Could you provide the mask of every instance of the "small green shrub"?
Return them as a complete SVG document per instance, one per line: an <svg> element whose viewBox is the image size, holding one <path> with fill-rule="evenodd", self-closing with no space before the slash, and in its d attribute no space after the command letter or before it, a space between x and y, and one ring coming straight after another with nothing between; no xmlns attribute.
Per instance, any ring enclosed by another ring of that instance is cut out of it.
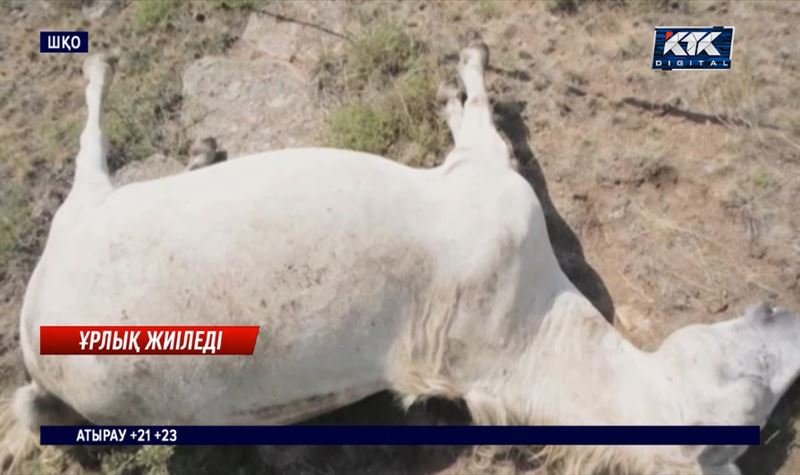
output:
<svg viewBox="0 0 800 475"><path fill-rule="evenodd" d="M347 53L347 66L345 70L347 78L347 85L351 90L360 91L372 80L380 81L379 86L389 78L396 76L409 69L423 52L422 45L407 35L399 23L391 22L376 25L363 30L353 41Z"/></svg>
<svg viewBox="0 0 800 475"><path fill-rule="evenodd" d="M752 176L752 181L755 186L760 189L765 189L770 187L776 184L776 180L767 172L762 170L756 173Z"/></svg>
<svg viewBox="0 0 800 475"><path fill-rule="evenodd" d="M384 155L394 152L401 152L413 144L413 149L418 155L439 154L445 149L447 136L443 123L436 112L434 99L436 83L435 76L427 69L418 69L409 72L396 79L396 84L367 100L359 99L336 110L327 118L328 132L327 141L330 146ZM394 156L404 162L414 165L421 165L425 156Z"/></svg>
<svg viewBox="0 0 800 475"><path fill-rule="evenodd" d="M365 102L359 101L339 108L328 117L328 125L329 131L328 142L331 147L355 150L378 154L386 154L397 136L396 125L391 111Z"/></svg>
<svg viewBox="0 0 800 475"><path fill-rule="evenodd" d="M351 99L328 116L325 141L330 146L392 156L402 162L413 165L424 165L429 157L441 154L446 146L447 138L446 129L436 110L435 96L438 79L435 57L423 44L406 34L398 24L390 23L365 28L358 34L340 62L344 64L342 68L332 67L334 71L344 70L344 87ZM324 57L327 68L334 59Z"/></svg>
<svg viewBox="0 0 800 475"><path fill-rule="evenodd" d="M134 8L133 22L136 29L141 30L151 30L173 19L179 6L183 3L182 0L139 0L134 3Z"/></svg>
<svg viewBox="0 0 800 475"><path fill-rule="evenodd" d="M435 65L430 62L410 71L399 80L390 98L396 111L395 116L400 125L399 136L404 140L414 143L423 150L436 154L442 153L447 145L447 133L444 121L438 114L435 98L439 77L434 71Z"/></svg>

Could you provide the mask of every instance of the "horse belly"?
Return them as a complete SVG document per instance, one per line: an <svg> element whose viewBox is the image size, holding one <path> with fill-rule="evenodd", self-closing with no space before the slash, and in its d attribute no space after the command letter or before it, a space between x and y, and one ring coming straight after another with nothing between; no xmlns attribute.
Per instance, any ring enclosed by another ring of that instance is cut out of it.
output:
<svg viewBox="0 0 800 475"><path fill-rule="evenodd" d="M272 252L226 255L217 249L198 257L198 245L190 253L185 246L171 246L167 237L154 247L142 243L115 251L116 241L99 242L96 248L108 250L101 253L75 253L48 266L37 293L36 313L27 319L28 334L34 337L29 346L38 352L38 325L257 325L261 328L253 355L201 355L195 356L111 355L35 356L36 362L28 367L36 380L94 423L272 423L289 422L357 400L384 388L385 359L418 288L402 276L402 268L423 269L404 258L394 262L385 256L359 257L357 252L341 252L334 261L309 253L303 258L276 245Z"/></svg>

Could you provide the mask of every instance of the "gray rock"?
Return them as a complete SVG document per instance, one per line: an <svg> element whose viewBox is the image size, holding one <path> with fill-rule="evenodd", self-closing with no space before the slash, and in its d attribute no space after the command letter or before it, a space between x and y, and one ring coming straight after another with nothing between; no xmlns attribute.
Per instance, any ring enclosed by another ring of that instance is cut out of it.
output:
<svg viewBox="0 0 800 475"><path fill-rule="evenodd" d="M211 135L225 145L230 157L234 157L267 150L309 144L311 135L319 128L322 119L321 114L312 101L312 90L309 79L290 65L267 60L255 61L244 61L232 58L202 58L188 67L183 76L185 102L182 117L190 137L194 140Z"/></svg>
<svg viewBox="0 0 800 475"><path fill-rule="evenodd" d="M224 145L230 158L258 152L296 146L312 146L320 142L318 132L321 128L323 115L317 99L312 78L320 57L343 46L345 42L336 31L341 31L344 5L339 3L296 2L269 8L270 13L253 13L240 39L225 57L204 57L188 66L183 75L184 106L182 120L192 140L212 135Z"/></svg>
<svg viewBox="0 0 800 475"><path fill-rule="evenodd" d="M140 161L134 161L127 164L116 172L112 177L112 183L116 186L121 186L130 183L151 180L183 172L185 168L183 164L174 158L168 157L159 153Z"/></svg>
<svg viewBox="0 0 800 475"><path fill-rule="evenodd" d="M117 0L96 0L95 2L81 6L81 13L88 19L93 20L101 18L108 13L115 3L121 3Z"/></svg>

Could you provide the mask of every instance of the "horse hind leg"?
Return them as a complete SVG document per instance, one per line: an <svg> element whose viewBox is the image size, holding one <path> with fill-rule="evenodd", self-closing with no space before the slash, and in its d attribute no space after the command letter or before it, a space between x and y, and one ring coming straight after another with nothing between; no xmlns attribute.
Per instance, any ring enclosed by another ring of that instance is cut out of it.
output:
<svg viewBox="0 0 800 475"><path fill-rule="evenodd" d="M16 390L12 404L12 409L17 421L33 432L37 432L42 425L71 425L85 422L84 418L56 396L40 388L36 382L32 382Z"/></svg>
<svg viewBox="0 0 800 475"><path fill-rule="evenodd" d="M510 149L495 127L492 110L485 82L485 72L488 66L489 58L489 50L487 46L478 35L472 35L471 40L467 46L461 50L458 68L458 75L466 91L466 99L463 105L463 111L458 132L455 136L456 149L467 151L472 151L475 158L505 165L512 165Z"/></svg>
<svg viewBox="0 0 800 475"><path fill-rule="evenodd" d="M32 459L40 450L38 439L39 428L44 425L66 425L87 424L86 420L79 414L57 397L44 390L35 381L18 389L11 400L4 401L0 410L0 474L13 474L22 472L22 463Z"/></svg>
<svg viewBox="0 0 800 475"><path fill-rule="evenodd" d="M83 64L83 74L86 85L85 91L87 118L85 126L80 136L80 149L76 158L75 175L71 195L85 197L93 201L105 197L112 189L108 171L107 158L108 141L102 127L103 117L103 103L113 78L113 67L104 54L94 54L87 57Z"/></svg>

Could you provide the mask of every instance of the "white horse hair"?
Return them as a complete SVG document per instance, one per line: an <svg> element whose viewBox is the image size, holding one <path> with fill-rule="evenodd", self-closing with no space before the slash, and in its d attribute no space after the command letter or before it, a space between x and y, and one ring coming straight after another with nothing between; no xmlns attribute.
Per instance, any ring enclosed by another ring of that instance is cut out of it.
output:
<svg viewBox="0 0 800 475"><path fill-rule="evenodd" d="M353 402L382 389L397 391L406 405L425 397L463 398L477 424L762 424L800 371L800 318L786 310L760 305L738 318L712 325L693 325L674 332L656 352L643 352L626 341L573 285L559 267L548 237L541 206L530 185L513 169L509 148L495 129L484 81L489 49L475 41L461 52L458 72L467 94L463 105L455 88L440 89L455 147L440 167L416 170L371 154L322 148L290 149L252 155L179 175L112 188L107 169L101 103L111 79L111 69L100 55L89 57L84 65L88 118L82 134L72 191L54 217L45 250L28 284L20 321L20 341L31 382L17 391L13 404L17 426L7 426L3 449L20 459L19 425L35 432L40 424L67 424L82 420L97 424L238 424L291 423ZM263 330L253 356L40 356L39 325L87 325L259 324ZM574 474L605 470L628 473L739 473L734 462L746 447L603 447L547 447L540 454L546 467Z"/></svg>

